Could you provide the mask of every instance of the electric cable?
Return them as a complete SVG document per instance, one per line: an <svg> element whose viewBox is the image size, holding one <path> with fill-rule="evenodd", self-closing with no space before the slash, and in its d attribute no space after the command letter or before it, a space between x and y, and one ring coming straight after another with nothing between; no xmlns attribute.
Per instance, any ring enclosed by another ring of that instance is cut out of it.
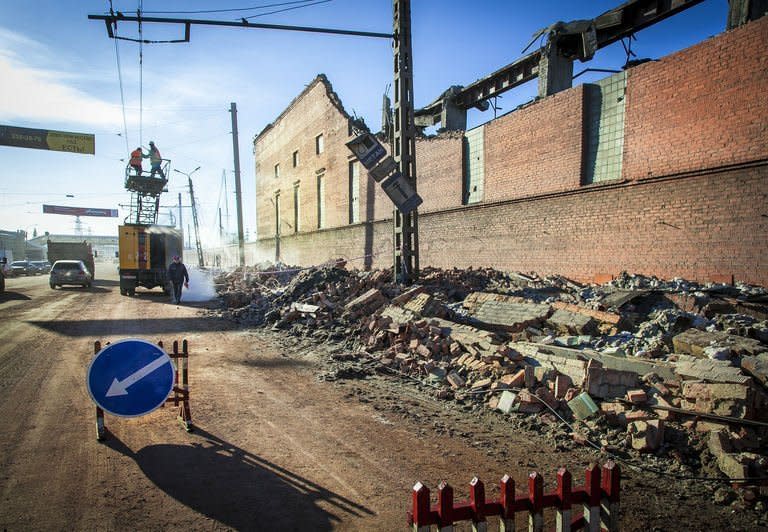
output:
<svg viewBox="0 0 768 532"><path fill-rule="evenodd" d="M255 18L268 15L273 14L284 12L311 6L330 2L332 0L320 0L315 2L306 4L304 5L287 8L273 11L242 18L245 21Z"/></svg>
<svg viewBox="0 0 768 532"><path fill-rule="evenodd" d="M272 4L267 4L256 6L241 8L232 8L224 9L206 10L184 11L147 11L146 14L197 14L220 13L235 12L246 11L276 7L281 7L287 5L308 3L312 0L295 0L297 1L284 2Z"/></svg>
<svg viewBox="0 0 768 532"><path fill-rule="evenodd" d="M143 47L142 28L141 15L143 8L143 0L140 0L137 14L139 18L138 24L139 44L139 146L143 146Z"/></svg>
<svg viewBox="0 0 768 532"><path fill-rule="evenodd" d="M127 126L125 101L122 77L121 72L121 67L118 43L118 39L114 39L118 75L122 108L122 113L124 133L124 137L126 145L126 152L130 152ZM110 0L110 14L114 14L112 7L112 0ZM117 34L117 26L115 22L114 32Z"/></svg>

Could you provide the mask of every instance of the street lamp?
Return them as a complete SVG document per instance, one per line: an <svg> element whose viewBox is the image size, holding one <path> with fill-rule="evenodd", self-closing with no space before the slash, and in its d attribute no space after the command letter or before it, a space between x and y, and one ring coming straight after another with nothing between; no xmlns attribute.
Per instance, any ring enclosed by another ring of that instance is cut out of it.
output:
<svg viewBox="0 0 768 532"><path fill-rule="evenodd" d="M200 166L199 166L190 172L189 173L183 172L177 169L174 169L174 171L183 175L184 175L190 179L192 174L193 174L200 169Z"/></svg>
<svg viewBox="0 0 768 532"><path fill-rule="evenodd" d="M202 167L198 166L195 169L188 173L175 169L173 170L176 172L186 176L188 178L188 182L190 190L192 190L192 183L191 176ZM181 193L179 193L179 207L178 205L179 213L179 228L183 233L182 213L181 208L182 210L181 199Z"/></svg>

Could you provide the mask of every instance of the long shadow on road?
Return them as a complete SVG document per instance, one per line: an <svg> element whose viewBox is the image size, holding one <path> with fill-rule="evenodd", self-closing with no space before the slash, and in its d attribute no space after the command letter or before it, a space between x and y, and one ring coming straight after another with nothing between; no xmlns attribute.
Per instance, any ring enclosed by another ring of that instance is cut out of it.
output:
<svg viewBox="0 0 768 532"><path fill-rule="evenodd" d="M95 337L115 334L132 335L187 333L216 330L232 330L237 328L236 324L227 321L195 317L181 317L177 318L128 319L108 320L70 320L66 321L46 320L31 320L27 323L66 336L74 337L91 336Z"/></svg>
<svg viewBox="0 0 768 532"><path fill-rule="evenodd" d="M147 478L166 493L195 511L237 530L329 530L345 516L374 515L371 510L328 489L196 427L194 433L202 439L187 445L160 444L147 446L135 453L110 433L105 445L135 460ZM333 508L332 512L319 507L318 503Z"/></svg>
<svg viewBox="0 0 768 532"><path fill-rule="evenodd" d="M6 290L4 293L0 294L0 302L8 301L13 300L31 300L30 296L16 292Z"/></svg>

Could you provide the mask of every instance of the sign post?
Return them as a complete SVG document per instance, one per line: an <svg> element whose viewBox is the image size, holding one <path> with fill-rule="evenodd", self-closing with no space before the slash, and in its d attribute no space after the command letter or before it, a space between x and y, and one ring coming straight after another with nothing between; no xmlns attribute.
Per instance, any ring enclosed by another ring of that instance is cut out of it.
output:
<svg viewBox="0 0 768 532"><path fill-rule="evenodd" d="M191 431L191 418L189 404L187 341L183 342L183 353L178 353L178 342L174 342L173 356L169 356L162 348L162 344L156 345L142 339L123 339L108 345L102 350L100 341L94 344L95 355L88 368L86 382L89 394L96 405L97 431L97 439L101 441L105 437L104 412L120 417L137 417L145 415L155 410L169 401L180 407L179 419L187 430ZM182 369L183 381L179 383L179 372L172 362L171 357L183 360ZM174 397L169 397L172 391Z"/></svg>

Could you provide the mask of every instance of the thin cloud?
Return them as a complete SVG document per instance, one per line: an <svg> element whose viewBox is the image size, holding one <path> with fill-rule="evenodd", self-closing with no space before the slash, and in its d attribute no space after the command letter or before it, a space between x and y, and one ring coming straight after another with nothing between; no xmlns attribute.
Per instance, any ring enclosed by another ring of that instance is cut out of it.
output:
<svg viewBox="0 0 768 532"><path fill-rule="evenodd" d="M73 86L73 82L78 81L71 74L55 69L46 67L53 57L53 53L40 43L6 29L0 28L0 76L4 81L0 86L0 119L4 122L13 122L86 126L93 126L101 128L119 128L122 123L122 115L119 107L89 94Z"/></svg>

